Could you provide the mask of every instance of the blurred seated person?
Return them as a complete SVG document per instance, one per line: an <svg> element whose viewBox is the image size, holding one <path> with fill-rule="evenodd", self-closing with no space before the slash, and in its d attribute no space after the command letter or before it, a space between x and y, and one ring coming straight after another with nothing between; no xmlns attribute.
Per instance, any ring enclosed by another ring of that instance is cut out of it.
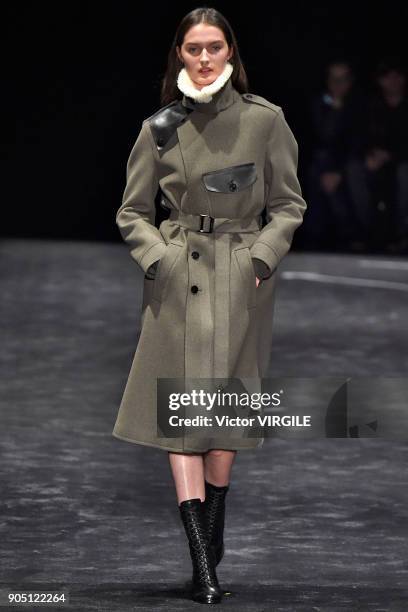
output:
<svg viewBox="0 0 408 612"><path fill-rule="evenodd" d="M363 136L362 119L365 113L365 96L356 85L351 67L346 61L333 61L326 67L326 87L318 94L312 98L310 112L311 118L310 125L312 132L310 139L312 144L311 159L307 171L307 197L309 205L308 215L305 216L303 233L306 238L306 246L316 248L327 247L332 249L349 250L350 246L361 238L365 217L358 219L359 210L354 209L348 182L348 164L363 154Z"/></svg>
<svg viewBox="0 0 408 612"><path fill-rule="evenodd" d="M408 102L406 92L406 73L397 59L388 58L381 61L377 67L375 89L371 95L369 101L363 157L350 171L350 184L354 200L359 203L361 209L374 211L382 199L390 208L390 236L384 236L385 243L388 237L388 250L392 252L404 253L408 252Z"/></svg>

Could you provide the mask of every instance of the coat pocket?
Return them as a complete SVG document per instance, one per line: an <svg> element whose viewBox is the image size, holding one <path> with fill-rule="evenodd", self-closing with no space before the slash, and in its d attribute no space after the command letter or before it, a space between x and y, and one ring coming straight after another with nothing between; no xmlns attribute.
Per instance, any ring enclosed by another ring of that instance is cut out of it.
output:
<svg viewBox="0 0 408 612"><path fill-rule="evenodd" d="M254 162L241 164L206 173L201 176L206 189L211 192L226 193L232 193L239 192L248 188L257 180L256 166Z"/></svg>
<svg viewBox="0 0 408 612"><path fill-rule="evenodd" d="M172 273L173 268L182 250L182 246L173 242L169 242L163 256L160 258L153 283L153 299L159 302L162 302L165 296L165 292Z"/></svg>
<svg viewBox="0 0 408 612"><path fill-rule="evenodd" d="M239 268L243 283L244 292L246 293L247 308L249 309L257 307L256 276L255 271L250 252L249 247L241 247L233 251Z"/></svg>

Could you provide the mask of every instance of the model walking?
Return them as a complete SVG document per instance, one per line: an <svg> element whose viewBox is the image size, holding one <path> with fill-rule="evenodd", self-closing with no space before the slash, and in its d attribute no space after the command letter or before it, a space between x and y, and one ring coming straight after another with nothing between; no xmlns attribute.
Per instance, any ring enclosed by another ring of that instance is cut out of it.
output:
<svg viewBox="0 0 408 612"><path fill-rule="evenodd" d="M184 17L176 32L162 86L162 108L144 121L128 160L126 189L116 219L121 235L130 247L130 254L145 273L141 333L112 435L123 440L167 450L180 513L189 545L193 568L192 599L204 603L218 603L224 594L217 580L216 567L224 555L223 539L226 495L229 489L231 470L237 450L252 449L263 445L263 438L245 437L205 438L189 437L169 438L157 436L156 383L158 378L206 378L261 377L266 375L269 359L277 266L290 248L294 232L302 222L306 206L297 177L297 144L280 107L259 96L247 93L248 84L234 33L225 18L215 9L199 7ZM160 188L163 205L170 210L169 217L155 228L155 198Z"/></svg>

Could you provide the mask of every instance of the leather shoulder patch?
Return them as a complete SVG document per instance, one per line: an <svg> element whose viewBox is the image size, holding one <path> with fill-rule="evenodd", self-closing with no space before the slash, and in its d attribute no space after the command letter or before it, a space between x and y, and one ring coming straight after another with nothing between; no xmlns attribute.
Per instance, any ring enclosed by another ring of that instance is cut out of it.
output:
<svg viewBox="0 0 408 612"><path fill-rule="evenodd" d="M242 98L245 102L258 104L262 106L266 107L272 110L277 113L281 110L280 106L274 104L265 98L256 94L248 93L241 94Z"/></svg>
<svg viewBox="0 0 408 612"><path fill-rule="evenodd" d="M164 148L179 125L185 121L192 110L183 106L180 100L174 100L167 105L161 108L145 120L149 123L153 137L155 141L157 149L160 151Z"/></svg>
<svg viewBox="0 0 408 612"><path fill-rule="evenodd" d="M153 117L155 117L164 111L168 108L178 103L178 100L176 99L174 100L168 104L160 108L156 111L150 116L145 119L146 121L150 121Z"/></svg>

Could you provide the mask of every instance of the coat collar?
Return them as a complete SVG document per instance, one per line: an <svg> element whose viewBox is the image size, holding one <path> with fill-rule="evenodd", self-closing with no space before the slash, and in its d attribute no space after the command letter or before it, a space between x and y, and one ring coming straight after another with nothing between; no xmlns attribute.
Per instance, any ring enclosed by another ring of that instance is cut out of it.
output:
<svg viewBox="0 0 408 612"><path fill-rule="evenodd" d="M184 94L181 102L184 107L204 113L211 114L216 114L230 106L239 99L240 95L238 91L233 87L231 79L230 77L223 87L215 93L214 93L210 102L198 102L189 97Z"/></svg>

